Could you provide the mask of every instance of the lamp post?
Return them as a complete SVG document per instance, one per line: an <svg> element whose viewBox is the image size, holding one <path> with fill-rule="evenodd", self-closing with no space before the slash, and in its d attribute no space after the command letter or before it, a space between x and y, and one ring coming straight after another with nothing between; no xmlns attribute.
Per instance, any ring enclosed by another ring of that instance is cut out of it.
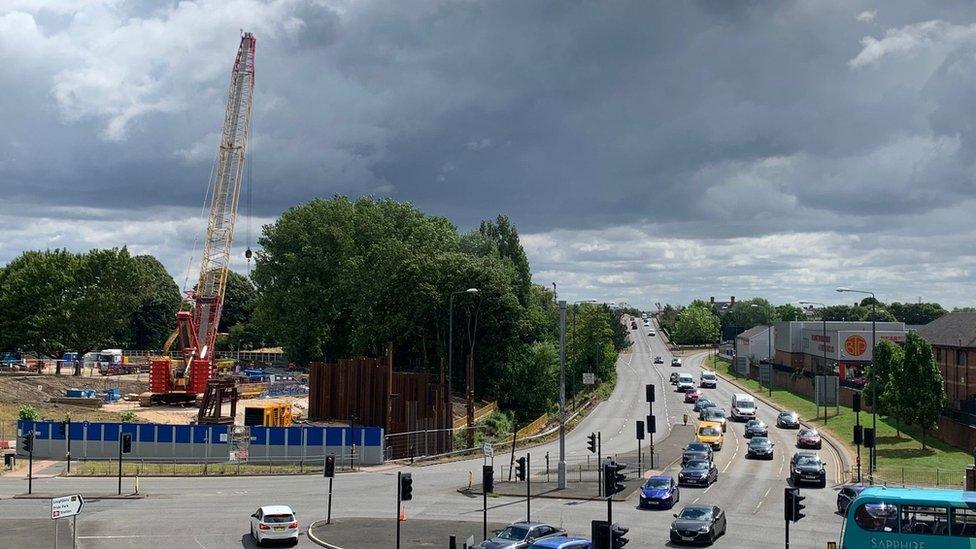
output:
<svg viewBox="0 0 976 549"><path fill-rule="evenodd" d="M872 430L875 435L875 440L877 440L876 422L877 414L877 396L878 388L876 384L875 372L874 353L876 345L876 298L874 292L843 287L836 288L836 291L842 293L857 293L870 295L872 298L872 339L871 372L870 381L872 388ZM873 480L873 472L876 468L876 452L874 447L872 447L869 463L869 473Z"/></svg>
<svg viewBox="0 0 976 549"><path fill-rule="evenodd" d="M827 363L827 346L826 325L825 310L827 306L823 303L808 301L800 301L800 305L817 305L821 307L822 335L823 340L821 344L823 352L823 363L822 368L826 369ZM825 416L824 418L825 424L827 419L827 406L825 403ZM818 409L818 416L819 414L819 407Z"/></svg>
<svg viewBox="0 0 976 549"><path fill-rule="evenodd" d="M566 301L559 301L560 329L560 384L559 437L559 461L557 467L557 474L558 490L567 488L565 452L565 426L566 406L565 402L566 398L565 383L565 331Z"/></svg>
<svg viewBox="0 0 976 549"><path fill-rule="evenodd" d="M446 405L449 412L449 416L453 422L453 407L451 397L453 386L452 379L453 381L453 303L455 295L468 294L474 294L480 291L476 288L469 288L466 290L455 292L450 295L449 302L449 341L448 364L447 400ZM453 435L450 440L453 442Z"/></svg>

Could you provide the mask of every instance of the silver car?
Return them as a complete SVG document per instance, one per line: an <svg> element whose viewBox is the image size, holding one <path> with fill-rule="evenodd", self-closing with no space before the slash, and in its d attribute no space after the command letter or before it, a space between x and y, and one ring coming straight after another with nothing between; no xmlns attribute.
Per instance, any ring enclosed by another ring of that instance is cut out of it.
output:
<svg viewBox="0 0 976 549"><path fill-rule="evenodd" d="M533 522L515 522L504 529L495 533L493 537L482 542L478 547L484 549L522 549L539 540L555 537L567 537L565 530L543 523Z"/></svg>

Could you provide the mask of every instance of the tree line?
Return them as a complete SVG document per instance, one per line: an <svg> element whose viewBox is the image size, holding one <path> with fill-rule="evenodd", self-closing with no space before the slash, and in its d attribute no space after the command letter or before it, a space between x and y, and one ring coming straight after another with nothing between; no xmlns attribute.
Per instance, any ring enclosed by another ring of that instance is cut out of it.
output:
<svg viewBox="0 0 976 549"><path fill-rule="evenodd" d="M353 200L338 196L297 205L263 228L251 278L229 272L217 350L282 346L290 360L300 365L355 356L380 356L392 343L398 367L429 372L436 378L442 366L447 367L450 319L448 306L453 300L453 390L464 389L466 359L473 357L476 395L515 411L520 421L550 410L558 397L559 311L550 288L532 283L529 265L516 228L505 215L483 222L473 231L461 232L444 217L427 215L408 203L368 198ZM56 359L69 352L82 354L102 348L159 349L175 327L175 313L188 306L172 277L153 256L133 256L124 248L76 253L65 250L27 251L0 269L0 350L16 349ZM612 380L617 354L627 343L620 312L596 303L570 306L567 333L567 375L570 394L582 389L582 372L592 372L603 381Z"/></svg>

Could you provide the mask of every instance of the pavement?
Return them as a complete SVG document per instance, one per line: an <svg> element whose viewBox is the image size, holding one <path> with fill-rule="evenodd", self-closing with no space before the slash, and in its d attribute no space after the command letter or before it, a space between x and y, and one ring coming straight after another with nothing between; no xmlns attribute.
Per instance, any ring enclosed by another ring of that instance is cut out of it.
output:
<svg viewBox="0 0 976 549"><path fill-rule="evenodd" d="M343 519L334 519L329 525L322 521L318 521L309 527L308 538L322 546L337 549L366 549L395 547L396 522L393 517L384 519L351 518ZM484 521L476 521L414 519L409 519L400 522L401 547L448 547L450 536L454 535L458 549L470 537L478 543L483 539ZM505 528L509 523L489 522L486 527L489 536L495 531Z"/></svg>
<svg viewBox="0 0 976 549"><path fill-rule="evenodd" d="M180 547L235 548L254 546L248 531L248 517L258 506L280 503L292 506L304 527L324 517L329 482L316 474L307 476L155 478L140 478L140 492L148 497L136 500L102 500L89 502L77 520L79 549ZM783 546L783 489L787 486L788 460L794 451L795 431L775 429L776 408L759 402L759 417L769 424L776 455L773 461L745 460L742 424L730 423L724 448L715 454L720 480L708 488L682 488L679 507L693 503L715 504L726 510L729 519L728 534L714 543L716 548L779 548ZM705 352L686 357L682 368L669 367L671 354L659 338L647 336L647 329L631 331L632 351L621 355L617 364L618 382L612 395L566 435L567 464L571 470L590 457L586 436L591 432L602 432L603 454L636 452L635 420L645 419L644 384L655 384L656 446L666 439L685 412L697 418L667 380L672 369L698 375ZM413 473L413 499L407 507L408 522L418 519L481 522L483 497L459 493L456 488L467 484L469 475L480 477L482 458L433 465L341 474L334 480L333 519L363 518L375 520L391 520L398 469ZM0 477L0 518L15 527L3 530L2 547L53 547L53 527L48 500L12 498L26 491L25 478ZM822 549L828 541L839 539L843 519L834 512L837 487L832 485L843 462L828 445L822 451L831 481L825 489L803 487L807 517L789 527L792 549ZM532 517L566 529L570 535L590 536L590 520L606 518L606 501L540 498L531 502ZM636 493L613 505L613 520L630 529L628 547L667 547L671 511L638 510ZM57 477L34 479L34 490L44 494L115 493L116 478ZM526 518L524 496L491 498L488 521L506 523ZM717 389L704 389L706 395L728 410L732 394L742 390L720 379ZM557 441L515 451L517 457L531 451L534 460L548 451L553 464L559 458ZM299 547L318 547L303 532ZM124 478L123 492L133 492L132 478ZM663 356L665 365L653 365L655 355ZM676 475L676 466L669 466L663 472Z"/></svg>

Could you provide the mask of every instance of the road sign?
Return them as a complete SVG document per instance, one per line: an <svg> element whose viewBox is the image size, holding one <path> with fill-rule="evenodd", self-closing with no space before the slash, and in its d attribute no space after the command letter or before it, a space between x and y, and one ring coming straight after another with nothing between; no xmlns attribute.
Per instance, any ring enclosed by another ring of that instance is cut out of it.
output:
<svg viewBox="0 0 976 549"><path fill-rule="evenodd" d="M772 371L772 365L768 363L761 363L759 366L760 381L760 385L766 387L771 387Z"/></svg>
<svg viewBox="0 0 976 549"><path fill-rule="evenodd" d="M51 519L57 519L74 516L80 514L84 506L84 498L79 494L74 495L51 498Z"/></svg>
<svg viewBox="0 0 976 549"><path fill-rule="evenodd" d="M740 375L747 375L749 370L749 358L746 356L736 356L735 359L735 371Z"/></svg>
<svg viewBox="0 0 976 549"><path fill-rule="evenodd" d="M815 402L817 406L837 406L839 387L839 380L837 376L829 376L821 375L815 377Z"/></svg>
<svg viewBox="0 0 976 549"><path fill-rule="evenodd" d="M596 385L596 378L594 373L590 372L583 372L583 385Z"/></svg>
<svg viewBox="0 0 976 549"><path fill-rule="evenodd" d="M483 451L485 459L486 458L493 458L493 448L492 444L488 442L484 442L483 447Z"/></svg>

